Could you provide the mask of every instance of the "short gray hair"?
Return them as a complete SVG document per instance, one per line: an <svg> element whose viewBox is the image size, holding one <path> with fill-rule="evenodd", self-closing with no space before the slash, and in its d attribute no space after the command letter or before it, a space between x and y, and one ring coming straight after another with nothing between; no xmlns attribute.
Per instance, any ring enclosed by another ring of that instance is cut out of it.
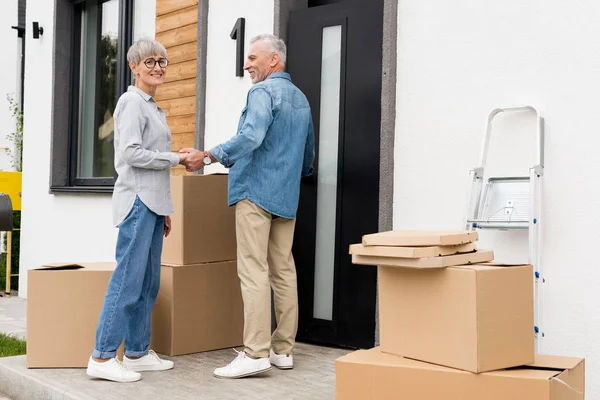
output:
<svg viewBox="0 0 600 400"><path fill-rule="evenodd" d="M127 53L127 61L132 62L137 65L144 59L158 54L162 55L165 58L167 58L167 52L165 47L159 42L155 40L147 39L141 39L132 44Z"/></svg>
<svg viewBox="0 0 600 400"><path fill-rule="evenodd" d="M250 41L250 45L258 41L261 41L267 44L273 52L278 54L282 64L284 65L286 64L287 50L286 45L283 40L271 34L263 34L253 37Z"/></svg>

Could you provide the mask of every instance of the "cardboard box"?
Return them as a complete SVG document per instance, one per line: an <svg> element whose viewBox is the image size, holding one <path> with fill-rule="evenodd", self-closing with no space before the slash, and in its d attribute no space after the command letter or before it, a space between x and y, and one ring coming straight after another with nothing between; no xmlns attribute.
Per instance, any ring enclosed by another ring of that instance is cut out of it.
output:
<svg viewBox="0 0 600 400"><path fill-rule="evenodd" d="M116 265L113 261L104 263L64 263L50 264L28 271L27 332L27 368L87 367L89 358L95 346L95 334L108 283ZM119 352L122 358L122 346Z"/></svg>
<svg viewBox="0 0 600 400"><path fill-rule="evenodd" d="M489 250L479 250L474 252L427 258L398 258L390 257L368 256L356 254L352 254L352 263L362 265L382 265L389 266L421 269L436 268L445 268L450 266L454 266L492 261L494 257L493 251Z"/></svg>
<svg viewBox="0 0 600 400"><path fill-rule="evenodd" d="M406 357L473 372L482 372L528 364L534 362L533 269L531 265L506 266L492 265L471 265L425 270L379 266L378 271L380 338L382 351Z"/></svg>
<svg viewBox="0 0 600 400"><path fill-rule="evenodd" d="M175 213L172 217L172 230L170 234L164 241L161 262L165 265L185 265L232 260L236 260L235 209L227 206L228 182L228 174L209 174L207 175L171 175L171 192L174 205Z"/></svg>
<svg viewBox="0 0 600 400"><path fill-rule="evenodd" d="M336 361L336 400L394 400L399 399L422 400L583 400L585 387L585 368L584 359L552 356L537 356L535 364L520 368L476 374L417 361L383 353L377 348L369 350L360 350L342 357Z"/></svg>
<svg viewBox="0 0 600 400"><path fill-rule="evenodd" d="M478 231L414 231L410 230L406 231L399 231L389 231L366 235L363 236L362 244L366 246L439 246L456 245L474 242L478 240Z"/></svg>
<svg viewBox="0 0 600 400"><path fill-rule="evenodd" d="M243 305L236 261L213 263L183 266L162 266L160 290L153 310L151 348L160 353L173 356L238 346L243 343Z"/></svg>
<svg viewBox="0 0 600 400"><path fill-rule="evenodd" d="M417 247L395 246L365 246L361 244L351 244L349 250L349 254L354 254L366 256L377 257L413 258L427 258L473 252L478 249L475 243L467 243L467 244L447 246L429 246Z"/></svg>

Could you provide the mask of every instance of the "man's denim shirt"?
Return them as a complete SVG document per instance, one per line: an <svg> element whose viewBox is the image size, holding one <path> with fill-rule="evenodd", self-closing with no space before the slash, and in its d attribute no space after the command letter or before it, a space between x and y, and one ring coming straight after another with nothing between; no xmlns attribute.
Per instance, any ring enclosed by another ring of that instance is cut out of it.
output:
<svg viewBox="0 0 600 400"><path fill-rule="evenodd" d="M230 206L242 200L247 199L274 215L286 218L295 218L298 206L301 176L311 175L313 171L314 149L314 134L310 106L305 96L292 82L288 73L278 72L270 75L263 81L253 86L248 93L245 107L242 111L236 135L225 143L215 147L209 151L220 163L229 168L229 191L228 202Z"/></svg>

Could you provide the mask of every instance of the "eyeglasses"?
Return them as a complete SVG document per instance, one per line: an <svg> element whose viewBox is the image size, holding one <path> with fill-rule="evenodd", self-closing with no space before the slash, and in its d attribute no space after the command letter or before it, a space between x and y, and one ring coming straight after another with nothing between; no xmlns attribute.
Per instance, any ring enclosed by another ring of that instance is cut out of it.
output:
<svg viewBox="0 0 600 400"><path fill-rule="evenodd" d="M156 60L152 58L148 58L148 59L144 61L145 66L150 69L156 68L155 67L158 62L159 67L162 68L166 68L168 64L168 60L165 58L161 58L157 60Z"/></svg>

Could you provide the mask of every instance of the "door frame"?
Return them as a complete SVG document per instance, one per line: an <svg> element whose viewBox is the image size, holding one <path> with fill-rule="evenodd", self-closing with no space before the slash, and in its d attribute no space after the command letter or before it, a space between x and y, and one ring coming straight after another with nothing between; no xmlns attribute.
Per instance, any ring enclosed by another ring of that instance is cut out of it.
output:
<svg viewBox="0 0 600 400"><path fill-rule="evenodd" d="M380 231L385 231L393 229L394 162L394 147L396 131L396 101L397 65L398 0L383 0L383 35L382 42L383 50L382 59L381 114L380 137L380 151L379 214L378 226ZM273 29L274 35L280 37L287 43L287 29L290 11L308 8L307 0L274 0L274 24ZM379 328L378 297L376 303L376 326L374 334L375 340L375 345L379 345Z"/></svg>

